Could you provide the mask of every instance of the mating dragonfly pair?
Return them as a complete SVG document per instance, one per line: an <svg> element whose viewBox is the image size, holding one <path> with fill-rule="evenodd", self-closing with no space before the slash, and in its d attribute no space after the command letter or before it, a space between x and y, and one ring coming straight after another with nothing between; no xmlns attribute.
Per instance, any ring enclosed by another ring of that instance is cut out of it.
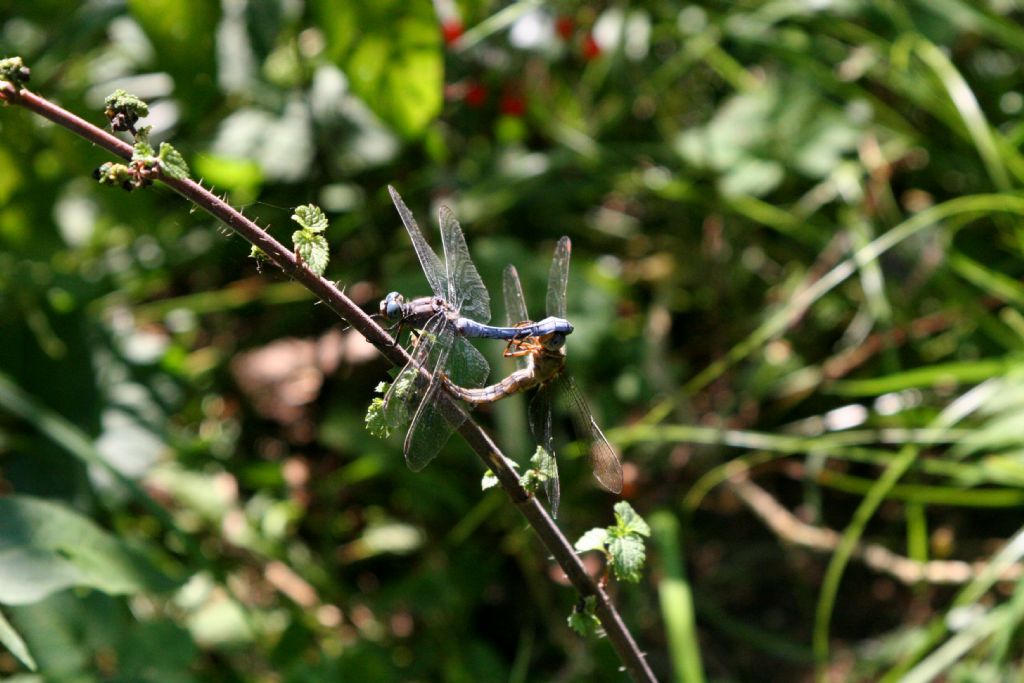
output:
<svg viewBox="0 0 1024 683"><path fill-rule="evenodd" d="M412 214L392 186L388 188L434 295L406 301L400 293L390 292L380 304L380 313L397 327L406 326L420 331L410 360L384 397L384 410L411 417L403 451L410 469L419 471L430 462L465 418L465 413L440 400L441 387L470 406L492 403L512 394L538 388L529 406L529 425L534 438L550 458L544 486L553 515L557 513L560 496L552 433L552 407L559 395L566 401L578 437L588 443L595 477L608 490L617 493L623 488L620 460L595 421L583 395L565 368L565 342L574 327L565 319L570 250L568 236L558 241L549 276L546 304L547 319L530 322L517 270L509 264L504 273L504 300L509 323L504 328L485 324L490 320L489 295L471 259L460 225L446 206L439 211L444 263L427 243ZM506 340L506 356L516 357L519 368L494 385L484 386L490 370L487 361L466 338L471 337ZM430 381L422 380L419 369L430 371Z"/></svg>

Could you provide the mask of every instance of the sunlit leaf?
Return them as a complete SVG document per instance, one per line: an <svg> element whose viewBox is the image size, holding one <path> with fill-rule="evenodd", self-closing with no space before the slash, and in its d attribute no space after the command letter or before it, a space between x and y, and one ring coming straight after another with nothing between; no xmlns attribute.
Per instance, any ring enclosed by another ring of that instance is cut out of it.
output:
<svg viewBox="0 0 1024 683"><path fill-rule="evenodd" d="M34 672L37 668L36 663L21 636L8 621L2 612L0 612L0 642L5 648L28 668Z"/></svg>
<svg viewBox="0 0 1024 683"><path fill-rule="evenodd" d="M176 584L146 559L78 513L55 503L25 496L14 496L0 499L0 604L24 604L37 601L54 592L73 586L91 587L109 594L128 594L146 590L160 591L172 588Z"/></svg>
<svg viewBox="0 0 1024 683"><path fill-rule="evenodd" d="M643 540L633 535L628 535L611 539L607 545L610 561L610 565L615 575L619 580L638 583L645 560L645 548Z"/></svg>
<svg viewBox="0 0 1024 683"><path fill-rule="evenodd" d="M293 241L296 253L312 272L322 276L326 268L329 258L329 248L326 240L322 235L306 230L298 230L293 233Z"/></svg>
<svg viewBox="0 0 1024 683"><path fill-rule="evenodd" d="M625 533L638 534L644 536L650 536L650 528L646 521L637 513L627 501L620 501L614 505L614 510L618 525Z"/></svg>
<svg viewBox="0 0 1024 683"><path fill-rule="evenodd" d="M376 114L405 137L419 136L441 110L444 67L440 29L431 3L390 0L375 2L340 3L329 0L318 0L314 3L328 40L328 53L348 77L352 90L364 100Z"/></svg>
<svg viewBox="0 0 1024 683"><path fill-rule="evenodd" d="M596 602L596 597L590 596L582 601L582 605L577 605L566 621L570 628L579 635L583 637L590 637L596 634L600 631L600 623L595 614Z"/></svg>
<svg viewBox="0 0 1024 683"><path fill-rule="evenodd" d="M310 204L298 206L291 217L293 221L299 224L303 229L318 233L325 231L329 225L329 221L323 211L316 205Z"/></svg>
<svg viewBox="0 0 1024 683"><path fill-rule="evenodd" d="M576 542L574 546L575 550L580 553L592 550L604 550L609 537L607 529L601 528L593 528L584 533Z"/></svg>
<svg viewBox="0 0 1024 683"><path fill-rule="evenodd" d="M181 154L169 143L164 142L160 144L159 153L159 157L162 169L165 175L174 179L181 180L189 178L189 169L187 164Z"/></svg>

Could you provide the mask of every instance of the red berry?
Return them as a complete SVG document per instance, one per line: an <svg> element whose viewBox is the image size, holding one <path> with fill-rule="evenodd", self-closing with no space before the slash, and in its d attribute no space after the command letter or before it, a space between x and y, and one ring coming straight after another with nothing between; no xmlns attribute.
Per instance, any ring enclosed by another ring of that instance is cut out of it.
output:
<svg viewBox="0 0 1024 683"><path fill-rule="evenodd" d="M468 106L474 108L480 108L486 103L488 94L487 88L479 82L472 82L467 87L465 93L465 101Z"/></svg>
<svg viewBox="0 0 1024 683"><path fill-rule="evenodd" d="M581 48L581 54L585 60L591 61L600 57L602 50L594 38L592 33L588 33L583 42Z"/></svg>
<svg viewBox="0 0 1024 683"><path fill-rule="evenodd" d="M457 41L463 34L463 26L461 21L457 18L452 18L444 21L441 26L443 38L446 45L451 45Z"/></svg>
<svg viewBox="0 0 1024 683"><path fill-rule="evenodd" d="M513 94L504 94L501 100L500 107L501 113L508 116L517 117L523 116L525 112L525 102L521 96Z"/></svg>
<svg viewBox="0 0 1024 683"><path fill-rule="evenodd" d="M570 40L574 30L575 24L572 18L567 15L560 15L556 20L556 31L561 38L566 41Z"/></svg>

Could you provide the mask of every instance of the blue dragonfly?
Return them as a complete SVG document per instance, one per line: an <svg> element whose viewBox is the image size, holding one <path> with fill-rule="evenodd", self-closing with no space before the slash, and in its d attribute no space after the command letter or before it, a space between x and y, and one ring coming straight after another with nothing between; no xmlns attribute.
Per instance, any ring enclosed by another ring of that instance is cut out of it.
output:
<svg viewBox="0 0 1024 683"><path fill-rule="evenodd" d="M380 304L381 315L400 328L404 325L418 330L412 358L399 374L384 398L384 411L397 422L409 422L403 449L407 464L415 471L423 469L437 454L466 416L463 411L446 403L438 393L443 385L442 378L447 378L461 386L481 387L489 375L489 365L479 351L467 341L467 336L509 340L523 340L537 334L570 334L573 326L563 318L552 317L538 323L523 321L518 325L495 327L486 324L490 318L489 295L472 261L459 223L447 207L440 208L439 220L444 256L443 262L428 244L410 211L394 188L389 186L389 192L410 238L433 295L407 301L398 292L390 292ZM420 375L420 368L428 370L431 377L428 381Z"/></svg>
<svg viewBox="0 0 1024 683"><path fill-rule="evenodd" d="M591 463L595 477L604 488L614 493L622 492L623 474L618 456L597 424L581 391L566 369L566 333L555 330L526 339L511 338L505 355L518 357L519 368L497 383L484 387L448 386L452 394L473 406L497 401L511 394L538 388L529 405L529 425L534 438L550 457L547 469L550 475L544 481L545 492L553 515L557 515L560 492L552 433L552 408L559 397L566 403L578 438L588 444ZM546 305L547 315L564 319L566 312L566 296L571 249L569 237L563 237L557 244L549 275ZM525 301L517 271L511 264L504 272L504 295L507 314L510 320L527 318Z"/></svg>

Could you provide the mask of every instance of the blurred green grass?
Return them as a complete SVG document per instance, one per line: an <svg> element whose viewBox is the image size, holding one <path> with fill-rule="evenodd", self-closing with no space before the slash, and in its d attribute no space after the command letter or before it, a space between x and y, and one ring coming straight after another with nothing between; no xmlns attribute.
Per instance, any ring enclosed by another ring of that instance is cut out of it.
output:
<svg viewBox="0 0 1024 683"><path fill-rule="evenodd" d="M518 266L531 310L540 311L551 247L563 233L573 238L569 362L610 439L623 449L630 504L657 523L649 575L639 586L615 587L615 598L661 680L796 680L816 674L844 680L1008 680L1020 675L1021 591L982 572L957 593L938 585L904 586L847 558L856 543L874 543L914 559L1020 562L1018 515L1024 473L1021 382L1024 92L1021 14L1015 3L921 2L594 3L439 3L440 19L421 4L140 2L84 4L48 1L0 9L0 53L21 55L33 69L31 88L98 124L104 95L120 86L150 101L155 141L171 140L201 177L281 239L289 237L291 206L318 202L332 219L330 276L370 312L385 292L425 293L426 285L383 187L395 184L425 228L443 202L459 216L481 275L495 294L506 262ZM60 592L35 605L2 608L49 680L299 680L356 674L360 680L621 680L607 643L579 641L564 624L575 599L500 492L480 493L478 464L457 440L422 474L406 470L398 439L378 442L362 429L363 412L388 369L327 311L276 272L258 272L244 243L161 187L128 195L89 181L105 154L15 106L0 113L0 420L0 492L60 500L189 582L179 592L115 597L85 590ZM827 557L778 538L729 489L738 467L803 522L843 533L846 549ZM613 500L597 488L562 430L563 526L569 536L608 522ZM525 460L531 449L520 399L478 414L510 454ZM483 347L496 374L508 371L497 348ZM0 673L18 672L17 660L0 654Z"/></svg>

